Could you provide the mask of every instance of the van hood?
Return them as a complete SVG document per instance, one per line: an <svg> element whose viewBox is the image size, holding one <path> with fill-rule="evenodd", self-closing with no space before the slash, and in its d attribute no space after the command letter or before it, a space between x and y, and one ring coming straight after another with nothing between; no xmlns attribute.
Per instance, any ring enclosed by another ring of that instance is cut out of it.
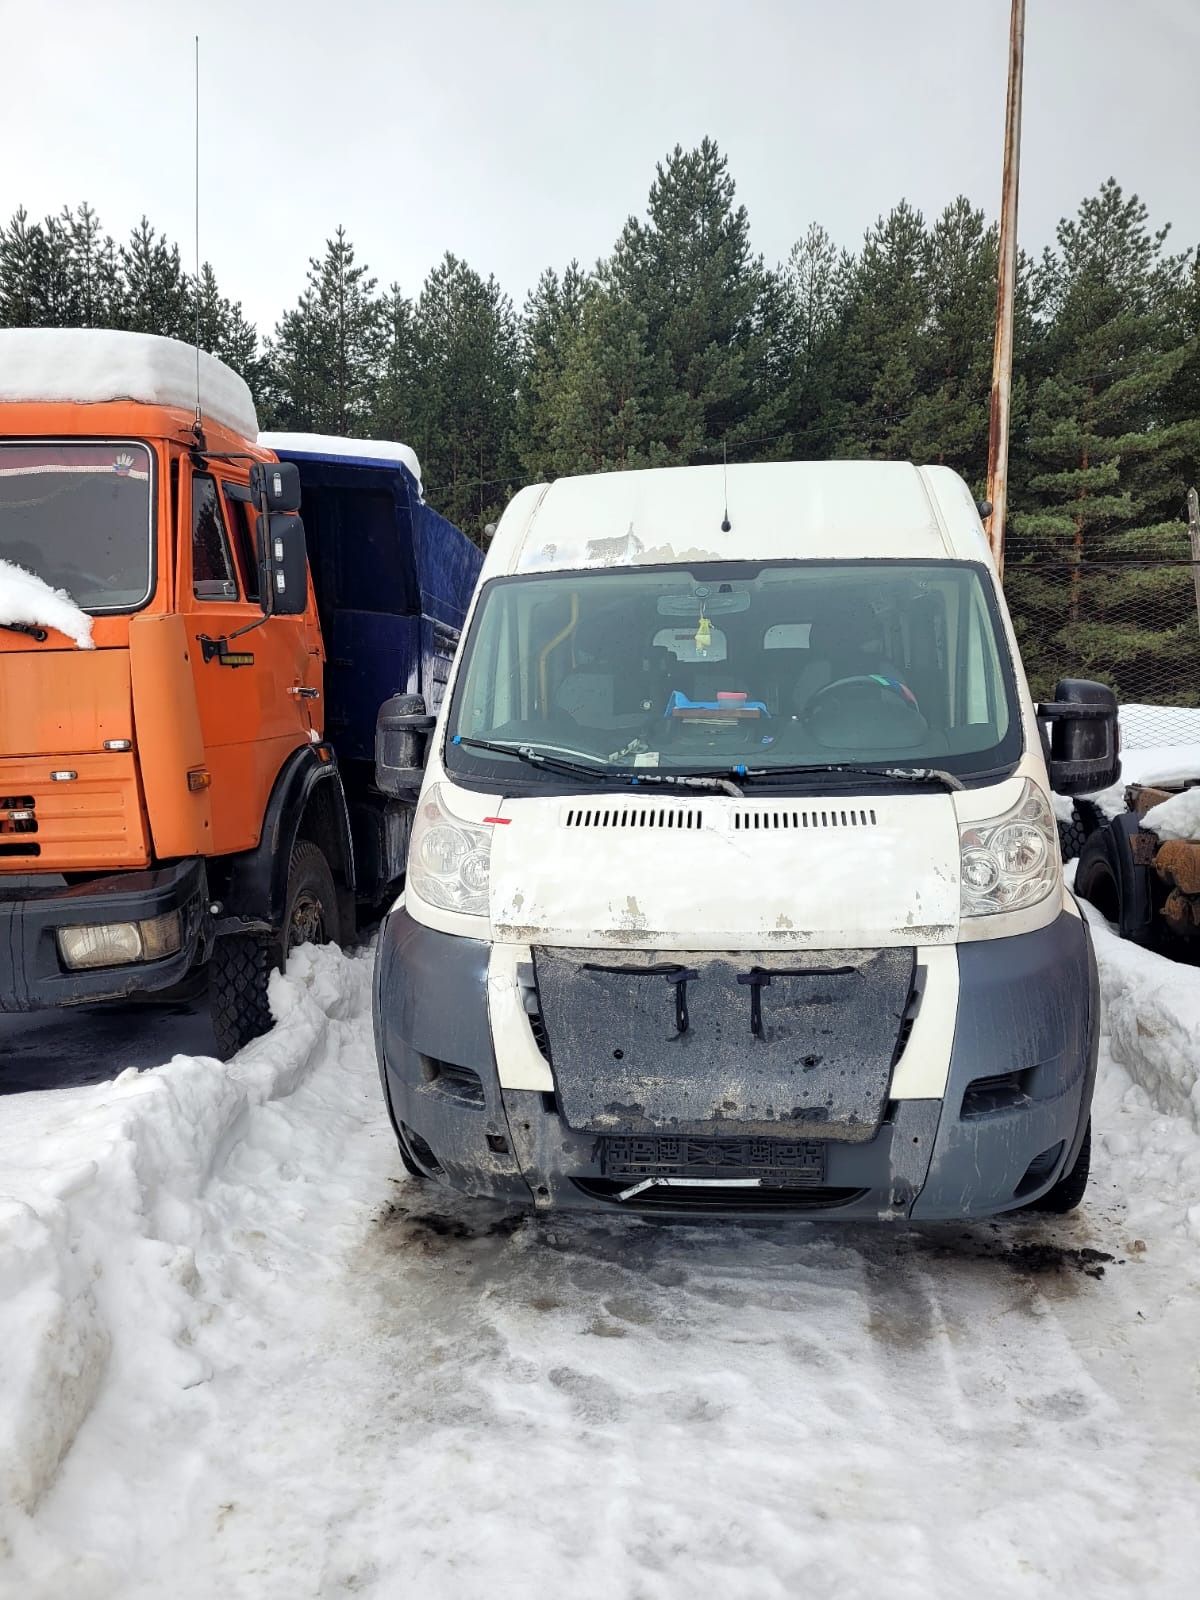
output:
<svg viewBox="0 0 1200 1600"><path fill-rule="evenodd" d="M492 935L502 942L583 947L620 946L698 950L887 947L952 943L957 939L960 908L958 821L951 795L925 792L911 795L666 799L604 795L505 799L494 813L490 882Z"/></svg>

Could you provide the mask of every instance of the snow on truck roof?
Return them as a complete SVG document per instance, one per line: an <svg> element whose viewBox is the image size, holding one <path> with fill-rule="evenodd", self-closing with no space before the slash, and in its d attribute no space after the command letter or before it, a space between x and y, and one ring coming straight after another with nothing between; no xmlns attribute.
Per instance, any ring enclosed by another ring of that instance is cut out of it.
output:
<svg viewBox="0 0 1200 1600"><path fill-rule="evenodd" d="M197 392L197 358L194 346L157 335L114 330L41 328L37 329L0 329L0 402L58 402L92 404L131 401L195 412ZM218 359L201 351L199 362L200 401L203 417L253 441L259 427L253 399L244 379Z"/></svg>
<svg viewBox="0 0 1200 1600"><path fill-rule="evenodd" d="M288 457L301 456L313 459L352 463L383 463L404 466L411 473L420 489L422 483L420 463L415 451L409 446L400 442L332 436L318 434L269 431L258 435L259 444L279 455Z"/></svg>
<svg viewBox="0 0 1200 1600"><path fill-rule="evenodd" d="M883 558L990 560L975 503L965 483L951 469L884 462L834 461L730 465L727 474L728 532L721 530L726 511L726 478L722 465L626 471L560 479L520 490L503 513L482 575L708 561Z"/></svg>

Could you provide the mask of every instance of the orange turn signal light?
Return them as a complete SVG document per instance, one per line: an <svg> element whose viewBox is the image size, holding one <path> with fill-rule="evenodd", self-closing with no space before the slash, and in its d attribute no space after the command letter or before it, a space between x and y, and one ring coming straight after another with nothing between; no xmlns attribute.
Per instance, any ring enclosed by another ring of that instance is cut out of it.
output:
<svg viewBox="0 0 1200 1600"><path fill-rule="evenodd" d="M210 772L205 768L190 769L187 774L187 781L189 792L200 792L209 788L212 782Z"/></svg>

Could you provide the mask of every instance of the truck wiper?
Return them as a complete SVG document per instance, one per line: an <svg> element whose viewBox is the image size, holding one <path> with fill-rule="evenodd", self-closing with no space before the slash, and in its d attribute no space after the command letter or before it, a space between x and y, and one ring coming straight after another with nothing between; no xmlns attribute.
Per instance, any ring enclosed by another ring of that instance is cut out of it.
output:
<svg viewBox="0 0 1200 1600"><path fill-rule="evenodd" d="M729 774L670 773L652 769L616 769L601 765L589 766L583 762L539 750L530 745L509 744L459 735L455 735L450 742L470 748L477 748L509 755L535 767L576 777L635 787L649 786L674 787L725 793L741 799L742 791Z"/></svg>
<svg viewBox="0 0 1200 1600"><path fill-rule="evenodd" d="M48 630L38 625L20 622L1 622L0 628L22 634L32 638L38 642L44 642L48 637Z"/></svg>
<svg viewBox="0 0 1200 1600"><path fill-rule="evenodd" d="M814 765L800 764L775 766L760 768L734 768L734 773L740 779L751 782L770 778L838 774L851 778L861 777L875 781L885 780L913 784L937 784L951 791L961 791L965 787L958 778L943 769L928 767L891 767L863 766L846 763L831 763Z"/></svg>

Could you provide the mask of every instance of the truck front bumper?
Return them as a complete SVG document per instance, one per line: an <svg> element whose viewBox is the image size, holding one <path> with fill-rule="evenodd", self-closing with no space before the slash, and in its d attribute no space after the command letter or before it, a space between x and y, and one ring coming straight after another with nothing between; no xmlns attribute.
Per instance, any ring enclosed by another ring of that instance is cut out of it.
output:
<svg viewBox="0 0 1200 1600"><path fill-rule="evenodd" d="M209 935L207 872L203 859L189 859L163 868L118 873L71 886L7 885L0 878L0 1011L25 1012L151 993L172 987L206 954ZM160 959L72 971L61 960L57 936L61 928L148 921L178 911L182 938L179 950Z"/></svg>
<svg viewBox="0 0 1200 1600"><path fill-rule="evenodd" d="M380 936L375 975L375 1028L382 1083L393 1123L409 1157L432 1178L461 1192L547 1208L668 1215L775 1216L931 1220L985 1217L1029 1204L1052 1187L1075 1160L1090 1111L1099 1041L1099 987L1089 933L1081 918L1067 913L1036 933L958 946L959 1000L949 1070L942 1098L891 1100L874 1137L854 1142L827 1141L820 1149L821 1181L813 1187L654 1185L623 1201L616 1196L631 1185L610 1180L606 1142L595 1130L569 1127L556 1094L500 1087L488 1010L489 945L432 931L401 910L389 917ZM738 1133L726 1123L713 1136Z"/></svg>

